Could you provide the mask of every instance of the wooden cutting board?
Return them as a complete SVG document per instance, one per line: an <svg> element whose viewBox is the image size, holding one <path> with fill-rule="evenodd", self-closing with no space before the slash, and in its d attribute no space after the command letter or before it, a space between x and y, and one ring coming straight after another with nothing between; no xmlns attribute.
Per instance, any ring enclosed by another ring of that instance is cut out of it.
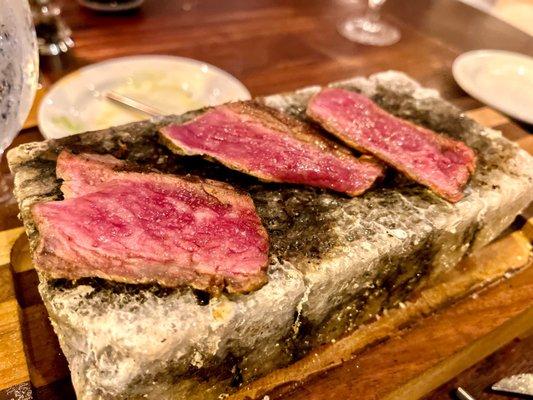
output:
<svg viewBox="0 0 533 400"><path fill-rule="evenodd" d="M267 394L269 399L416 399L424 395L517 337L533 332L533 271L532 262L533 220L528 220L521 229L508 234L465 259L457 269L430 288L416 294L407 303L342 339L321 348L289 367L276 371L245 388L231 398L237 399L262 398ZM30 259L28 243L22 227L0 232L0 399L71 399L75 397L70 382L67 365L49 322L46 311L37 291L38 280ZM507 118L487 107L467 113L486 126L498 126L508 122ZM533 136L518 141L533 154Z"/></svg>

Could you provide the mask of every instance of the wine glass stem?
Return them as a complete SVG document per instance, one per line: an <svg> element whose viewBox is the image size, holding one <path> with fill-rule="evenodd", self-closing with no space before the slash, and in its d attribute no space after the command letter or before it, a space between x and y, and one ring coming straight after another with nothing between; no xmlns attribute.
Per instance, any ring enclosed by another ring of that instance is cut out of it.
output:
<svg viewBox="0 0 533 400"><path fill-rule="evenodd" d="M385 1L381 0L368 0L367 19L373 22L378 22L380 19L380 11Z"/></svg>

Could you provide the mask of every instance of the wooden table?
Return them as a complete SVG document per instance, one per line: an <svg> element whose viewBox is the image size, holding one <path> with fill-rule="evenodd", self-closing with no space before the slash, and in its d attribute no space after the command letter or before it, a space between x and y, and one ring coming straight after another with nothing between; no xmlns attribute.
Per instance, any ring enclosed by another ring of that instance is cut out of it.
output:
<svg viewBox="0 0 533 400"><path fill-rule="evenodd" d="M462 52L478 48L500 48L533 55L533 41L531 37L505 23L453 0L389 0L384 9L385 17L401 29L402 39L398 44L383 48L358 45L343 39L336 31L336 24L355 10L334 1L285 0L210 0L147 0L141 10L121 15L103 15L80 8L75 1L63 0L63 16L72 30L76 46L75 51L67 57L43 60L43 69L47 80L53 82L69 71L83 65L114 57L136 54L171 54L203 60L226 70L242 80L255 96L293 89L306 85L323 83L356 75L365 75L382 70L393 69L404 71L425 85L439 90L443 96L466 110L480 108L480 112L510 139L533 148L533 137L527 134L531 127L517 124L500 115L492 114L479 103L465 94L455 83L451 74L452 61ZM483 388L495 379L497 374L487 375L485 363L466 372L449 385L434 392L428 399L447 399L450 385L465 384L480 398L501 398L493 395L481 395ZM499 375L523 366L525 358L533 359L532 339L511 344L488 361L497 360ZM0 231L19 226L16 204L0 210ZM16 138L14 145L42 138L37 129L28 129ZM4 160L1 169L7 170Z"/></svg>

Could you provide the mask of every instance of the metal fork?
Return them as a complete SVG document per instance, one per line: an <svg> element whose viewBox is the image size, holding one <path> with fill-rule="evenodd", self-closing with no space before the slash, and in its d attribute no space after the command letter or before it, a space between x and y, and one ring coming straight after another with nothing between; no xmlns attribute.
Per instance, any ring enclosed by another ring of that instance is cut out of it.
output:
<svg viewBox="0 0 533 400"><path fill-rule="evenodd" d="M158 109L154 107L150 106L130 97L121 94L114 91L110 91L105 94L106 98L114 102L119 104L144 113L154 117L164 115L165 113Z"/></svg>

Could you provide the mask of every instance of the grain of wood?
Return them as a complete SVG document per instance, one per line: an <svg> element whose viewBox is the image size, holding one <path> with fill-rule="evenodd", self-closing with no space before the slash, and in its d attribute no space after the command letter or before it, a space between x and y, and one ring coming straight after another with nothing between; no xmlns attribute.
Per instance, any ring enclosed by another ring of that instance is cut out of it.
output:
<svg viewBox="0 0 533 400"><path fill-rule="evenodd" d="M487 107L482 107L476 109L467 111L465 114L479 123L484 126L489 127L494 127L505 124L510 122L509 118L508 118L494 109Z"/></svg>
<svg viewBox="0 0 533 400"><path fill-rule="evenodd" d="M13 279L12 273L8 265L0 266L0 304L9 300L16 299L16 297Z"/></svg>
<svg viewBox="0 0 533 400"><path fill-rule="evenodd" d="M22 227L6 231L0 232L0 398L16 398L11 396L20 395L19 398L23 399L27 398L27 385L29 381L29 372L27 367L22 334L19 303L17 302L13 276L10 266L10 248L23 231Z"/></svg>
<svg viewBox="0 0 533 400"><path fill-rule="evenodd" d="M522 373L526 371L533 371L533 331L530 334L514 340L499 351L491 355L479 363L465 371L444 385L424 396L424 400L450 400L450 394L456 387L463 387L478 400L509 400L511 399L503 394L497 394L490 390L491 385L503 378L515 374Z"/></svg>
<svg viewBox="0 0 533 400"><path fill-rule="evenodd" d="M533 268L528 268L512 278L478 294L475 299L468 298L422 320L417 324L400 332L385 343L369 348L344 363L342 367L331 370L311 381L307 382L301 390L283 394L292 400L335 399L339 398L372 400L383 399L407 399L414 400L448 380L452 375L458 373L533 326L533 309L530 305L533 301ZM270 399L278 398L275 394Z"/></svg>
<svg viewBox="0 0 533 400"><path fill-rule="evenodd" d="M523 228L522 229L523 234L528 238L530 242L533 242L533 218L531 218L527 220Z"/></svg>
<svg viewBox="0 0 533 400"><path fill-rule="evenodd" d="M527 136L520 138L517 142L523 149L527 151L531 154L533 155L533 135L528 135L530 136Z"/></svg>
<svg viewBox="0 0 533 400"><path fill-rule="evenodd" d="M23 311L23 321L24 335L27 351L27 356L28 364L32 385L37 388L45 386L51 383L68 376L69 372L67 363L59 347L59 343L51 325L44 305L40 304L25 308Z"/></svg>
<svg viewBox="0 0 533 400"><path fill-rule="evenodd" d="M15 242L24 231L24 228L20 227L19 228L15 228L3 231L0 232L0 266L5 265L10 263L10 256L12 247Z"/></svg>
<svg viewBox="0 0 533 400"><path fill-rule="evenodd" d="M419 372L408 381L386 396L383 400L403 400L407 398L418 399L465 370L469 366L480 361L523 333L533 328L533 306L514 315L514 310L505 313L507 320L503 319L496 322L506 321L495 329L493 323L487 324L485 320L480 323L490 326L478 326L479 337L455 353L441 353L441 359L435 360L432 367ZM533 287L531 283L533 279L532 269L530 268L510 284L511 288L519 280L524 281L527 285L518 289L523 289L528 296L522 298L527 304L533 302ZM500 312L507 304L502 302L490 315L484 312L484 318L493 318L495 314ZM416 334L409 334L409 340L418 339ZM442 341L438 345L447 348L447 343ZM439 329L439 325L435 325L434 329ZM411 361L416 363L416 357ZM453 326L448 329L454 329L457 327ZM464 312L470 312L475 310L468 310ZM512 299L513 303L518 299Z"/></svg>
<svg viewBox="0 0 533 400"><path fill-rule="evenodd" d="M29 247L29 242L27 237L25 233L23 233L14 241L11 252L11 263L14 273L20 273L34 269Z"/></svg>
<svg viewBox="0 0 533 400"><path fill-rule="evenodd" d="M43 302L38 290L39 279L36 271L33 269L31 270L14 274L15 287L17 295L17 299L22 309L35 305L44 303Z"/></svg>
<svg viewBox="0 0 533 400"><path fill-rule="evenodd" d="M29 381L29 373L26 362L20 321L19 306L15 298L0 303L0 390L6 389Z"/></svg>

